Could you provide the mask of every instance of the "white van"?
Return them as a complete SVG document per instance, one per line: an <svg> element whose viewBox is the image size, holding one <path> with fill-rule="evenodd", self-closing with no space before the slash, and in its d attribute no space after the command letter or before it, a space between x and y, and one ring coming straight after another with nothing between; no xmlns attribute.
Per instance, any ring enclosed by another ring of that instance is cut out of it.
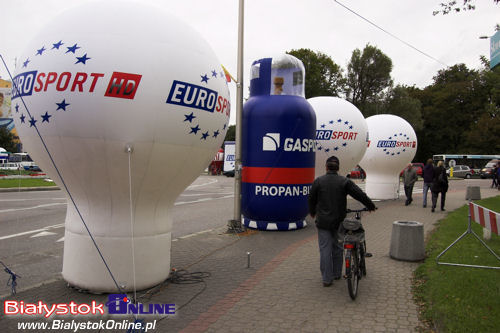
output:
<svg viewBox="0 0 500 333"><path fill-rule="evenodd" d="M0 163L0 170L20 170L21 168L20 164L18 163L6 162L8 163Z"/></svg>

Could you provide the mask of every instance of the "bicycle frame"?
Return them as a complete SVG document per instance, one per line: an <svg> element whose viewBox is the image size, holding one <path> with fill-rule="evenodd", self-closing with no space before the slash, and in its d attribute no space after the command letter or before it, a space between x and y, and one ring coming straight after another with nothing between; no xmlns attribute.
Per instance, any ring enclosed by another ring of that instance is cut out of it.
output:
<svg viewBox="0 0 500 333"><path fill-rule="evenodd" d="M348 210L348 212L355 212L355 221L349 220L344 221L343 225L346 230L343 241L345 269L345 273L344 277L347 281L349 293L350 297L354 300L357 295L359 281L366 273L365 257L366 249L366 242L364 238L364 231L361 233L356 233L357 230L362 229L361 220L361 212L366 209L353 211Z"/></svg>

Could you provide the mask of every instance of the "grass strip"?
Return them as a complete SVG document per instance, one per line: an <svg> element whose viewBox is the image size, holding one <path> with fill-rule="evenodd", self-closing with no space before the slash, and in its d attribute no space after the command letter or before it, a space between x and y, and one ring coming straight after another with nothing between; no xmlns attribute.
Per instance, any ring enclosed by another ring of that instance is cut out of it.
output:
<svg viewBox="0 0 500 333"><path fill-rule="evenodd" d="M435 258L448 246L467 230L468 222L468 206L466 205L453 212L449 213L445 219L439 221L426 246L427 260L415 271L414 284L414 295L420 310L420 318L426 325L421 331L456 332L498 332L500 325L500 270L438 265ZM440 258L440 262L447 262L473 265L492 266L500 266L500 262L470 233L462 239ZM500 196L477 201L476 204L500 213ZM485 242L496 254L500 256L500 237L493 233L491 240ZM482 226L472 221L472 229L481 239L483 234Z"/></svg>
<svg viewBox="0 0 500 333"><path fill-rule="evenodd" d="M19 178L17 179L0 179L0 188L6 188L29 187L37 187L58 186L53 182L47 181L43 179L38 178L32 179L23 178Z"/></svg>

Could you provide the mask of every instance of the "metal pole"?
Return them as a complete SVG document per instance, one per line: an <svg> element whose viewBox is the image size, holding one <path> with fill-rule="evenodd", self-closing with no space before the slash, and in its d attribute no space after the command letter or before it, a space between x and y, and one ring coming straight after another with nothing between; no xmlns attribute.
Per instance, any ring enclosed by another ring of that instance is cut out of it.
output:
<svg viewBox="0 0 500 333"><path fill-rule="evenodd" d="M241 145L242 135L242 119L243 97L243 50L244 40L243 42L244 34L244 0L239 0L238 50L237 69L237 82L236 105L236 122L235 145L235 178L234 201L234 214L233 219L229 223L229 229L237 230L241 230L241 163L242 149Z"/></svg>

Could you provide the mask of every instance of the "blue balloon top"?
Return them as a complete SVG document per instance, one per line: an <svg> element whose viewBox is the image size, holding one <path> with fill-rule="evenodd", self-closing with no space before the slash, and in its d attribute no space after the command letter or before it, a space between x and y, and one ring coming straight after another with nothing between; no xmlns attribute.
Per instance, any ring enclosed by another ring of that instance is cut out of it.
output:
<svg viewBox="0 0 500 333"><path fill-rule="evenodd" d="M291 55L285 54L280 56L271 58L265 58L254 61L251 68L250 79L250 97L262 95L285 95L305 97L305 71L303 63L298 59Z"/></svg>

